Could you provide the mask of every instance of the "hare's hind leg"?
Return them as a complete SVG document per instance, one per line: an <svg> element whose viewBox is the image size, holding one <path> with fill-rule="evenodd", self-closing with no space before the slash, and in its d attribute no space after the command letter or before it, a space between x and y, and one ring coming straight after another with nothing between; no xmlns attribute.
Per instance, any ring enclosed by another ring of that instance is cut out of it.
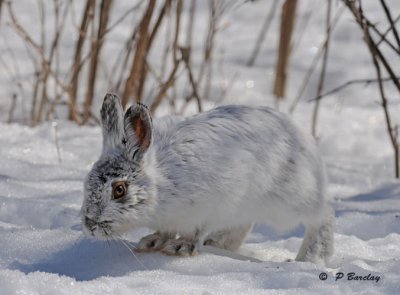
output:
<svg viewBox="0 0 400 295"><path fill-rule="evenodd" d="M208 245L223 249L226 249L231 251L235 251L239 249L245 239L252 228L252 224L246 224L239 227L230 228L211 233L206 238L203 245Z"/></svg>
<svg viewBox="0 0 400 295"><path fill-rule="evenodd" d="M326 218L322 223L318 225L312 224L307 225L304 238L301 246L296 258L296 261L308 261L316 263L327 263L329 258L333 255L333 233L334 213L332 209L329 209Z"/></svg>

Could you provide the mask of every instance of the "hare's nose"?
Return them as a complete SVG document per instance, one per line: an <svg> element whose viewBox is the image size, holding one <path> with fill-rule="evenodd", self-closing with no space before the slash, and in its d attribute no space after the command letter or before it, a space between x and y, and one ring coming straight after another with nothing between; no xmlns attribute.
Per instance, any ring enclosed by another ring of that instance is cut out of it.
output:
<svg viewBox="0 0 400 295"><path fill-rule="evenodd" d="M97 222L92 219L90 219L90 218L86 216L85 218L85 222L86 226L90 229L94 228L95 225L97 225Z"/></svg>

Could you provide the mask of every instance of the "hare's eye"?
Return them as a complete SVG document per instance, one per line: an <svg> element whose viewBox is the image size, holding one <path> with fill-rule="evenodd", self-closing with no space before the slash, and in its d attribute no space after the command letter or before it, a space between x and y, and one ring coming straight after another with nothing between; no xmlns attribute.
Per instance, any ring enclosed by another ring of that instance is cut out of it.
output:
<svg viewBox="0 0 400 295"><path fill-rule="evenodd" d="M118 182L115 182L113 185L113 199L119 199L125 196L126 192L126 183L122 181Z"/></svg>

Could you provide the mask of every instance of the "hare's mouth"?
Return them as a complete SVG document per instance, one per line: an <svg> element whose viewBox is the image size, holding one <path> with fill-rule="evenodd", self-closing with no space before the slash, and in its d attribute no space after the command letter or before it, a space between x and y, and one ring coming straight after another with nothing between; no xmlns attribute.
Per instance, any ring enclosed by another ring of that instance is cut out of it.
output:
<svg viewBox="0 0 400 295"><path fill-rule="evenodd" d="M89 237L93 237L98 239L107 240L114 239L113 232L111 227L112 223L112 221L104 221L98 222L86 216L83 219L83 224L82 228L85 235Z"/></svg>

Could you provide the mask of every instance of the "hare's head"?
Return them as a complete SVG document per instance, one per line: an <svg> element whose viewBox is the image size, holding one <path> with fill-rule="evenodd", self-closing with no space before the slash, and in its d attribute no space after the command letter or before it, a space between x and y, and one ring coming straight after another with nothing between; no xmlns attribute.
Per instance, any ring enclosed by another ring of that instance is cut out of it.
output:
<svg viewBox="0 0 400 295"><path fill-rule="evenodd" d="M145 171L146 159L146 154L152 142L152 121L147 107L141 103L129 107L124 116L119 97L112 94L106 94L101 110L101 116L103 136L103 149L100 158L93 166L84 183L84 199L81 210L83 232L88 236L92 236L101 239L117 238L134 226L140 226L145 219L152 207L154 186L151 180Z"/></svg>

